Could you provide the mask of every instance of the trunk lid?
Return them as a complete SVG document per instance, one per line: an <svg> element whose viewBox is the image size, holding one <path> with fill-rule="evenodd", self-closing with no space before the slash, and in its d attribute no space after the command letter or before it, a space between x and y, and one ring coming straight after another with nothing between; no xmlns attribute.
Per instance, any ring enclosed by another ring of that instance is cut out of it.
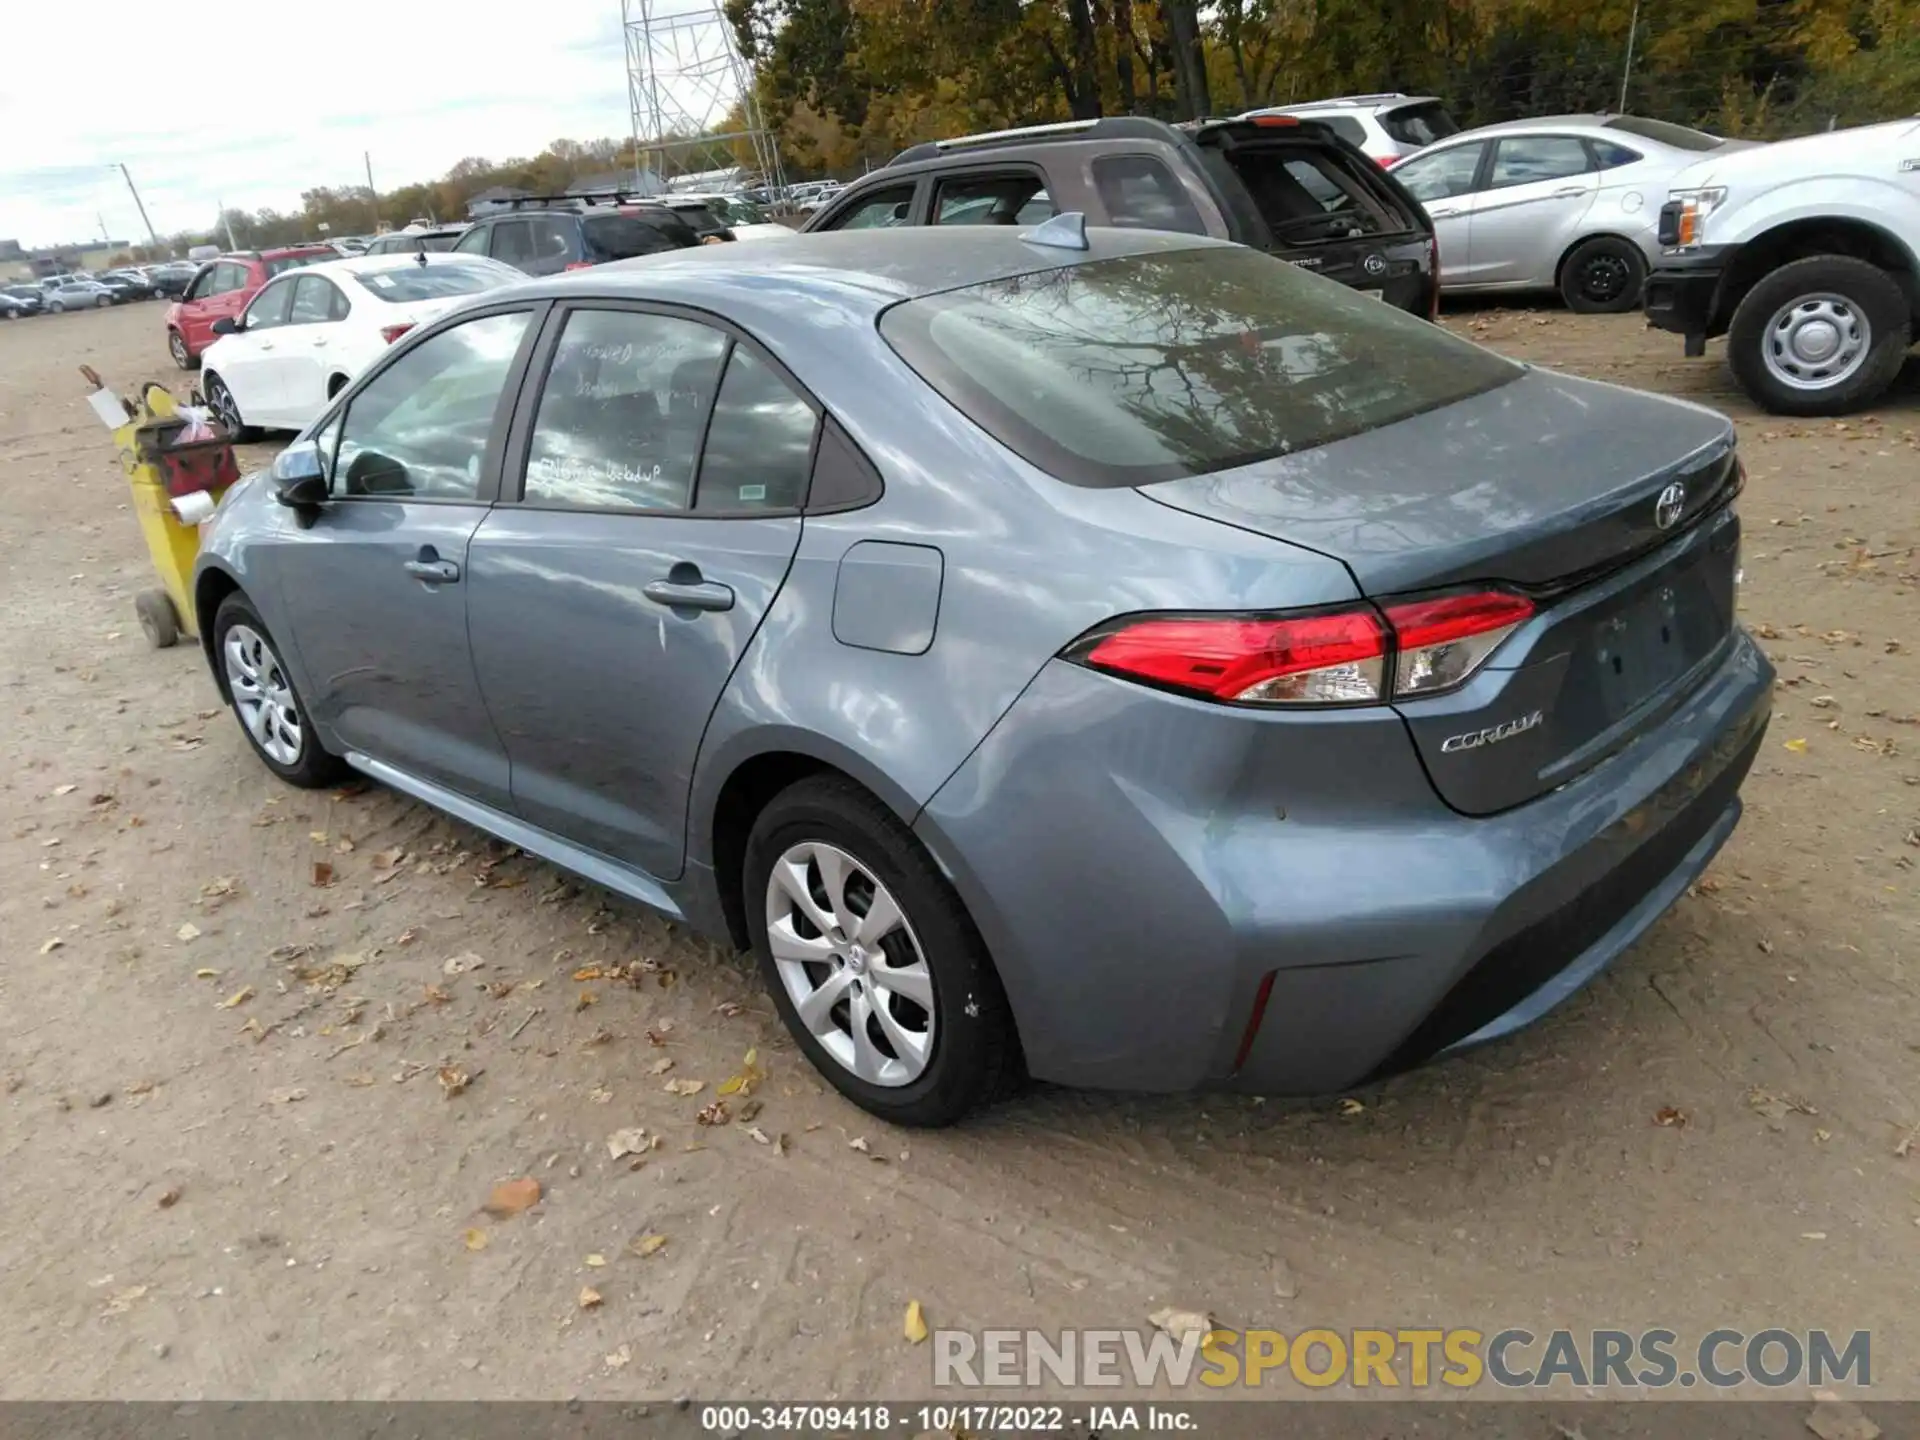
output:
<svg viewBox="0 0 1920 1440"><path fill-rule="evenodd" d="M1466 814L1490 814L1556 788L1660 721L1718 654L1732 633L1739 526L1726 501L1737 482L1732 430L1727 420L1698 407L1536 370L1511 383L1432 412L1308 451L1226 471L1140 487L1158 502L1325 554L1344 563L1365 595L1377 599L1461 585L1502 585L1528 592L1538 608L1462 690L1397 704L1440 795Z"/></svg>

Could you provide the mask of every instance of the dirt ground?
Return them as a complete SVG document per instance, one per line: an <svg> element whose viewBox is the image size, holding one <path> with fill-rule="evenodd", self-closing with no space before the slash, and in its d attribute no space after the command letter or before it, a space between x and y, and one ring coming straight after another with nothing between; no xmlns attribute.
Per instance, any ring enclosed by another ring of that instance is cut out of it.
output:
<svg viewBox="0 0 1920 1440"><path fill-rule="evenodd" d="M1920 1397L1920 988L1920 599L1920 379L1913 371L1877 415L1799 424L1759 416L1732 390L1718 359L1690 362L1637 318L1473 309L1451 323L1512 355L1697 400L1737 416L1750 469L1743 611L1782 670L1776 721L1749 784L1744 825L1705 881L1596 984L1525 1036L1349 1097L1314 1104L1036 1092L949 1133L892 1133L827 1092L784 1036L748 965L389 792L295 793L255 763L193 648L148 650L131 608L151 574L108 436L83 403L82 361L126 391L150 376L170 383L157 304L0 326L0 603L0 912L7 940L0 981L0 1397L906 1397L929 1393L930 1350L902 1338L909 1300L936 1326L1135 1326L1162 1305L1208 1311L1225 1325L1625 1326L1872 1329L1876 1394ZM762 1078L724 1126L697 1117L752 1051ZM537 1178L540 1204L504 1221L481 1211L495 1184ZM613 1160L609 1135L638 1126L660 1145Z"/></svg>

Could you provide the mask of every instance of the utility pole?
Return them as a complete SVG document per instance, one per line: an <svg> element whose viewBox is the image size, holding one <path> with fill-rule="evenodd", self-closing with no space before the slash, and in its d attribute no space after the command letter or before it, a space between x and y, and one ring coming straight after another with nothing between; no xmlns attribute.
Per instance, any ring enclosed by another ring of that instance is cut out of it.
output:
<svg viewBox="0 0 1920 1440"><path fill-rule="evenodd" d="M370 151L363 152L370 207L372 211L373 229L376 234L380 228L380 217L377 193L375 187L371 168Z"/></svg>
<svg viewBox="0 0 1920 1440"><path fill-rule="evenodd" d="M1640 9L1639 0L1634 0L1631 17L1622 77L1618 110L1622 114L1626 113L1628 90L1632 67L1635 42L1637 37L1637 26Z"/></svg>
<svg viewBox="0 0 1920 1440"><path fill-rule="evenodd" d="M148 232L152 244L157 251L160 246L159 238L145 210L144 205L131 177L128 167L122 162L115 167L121 172Z"/></svg>

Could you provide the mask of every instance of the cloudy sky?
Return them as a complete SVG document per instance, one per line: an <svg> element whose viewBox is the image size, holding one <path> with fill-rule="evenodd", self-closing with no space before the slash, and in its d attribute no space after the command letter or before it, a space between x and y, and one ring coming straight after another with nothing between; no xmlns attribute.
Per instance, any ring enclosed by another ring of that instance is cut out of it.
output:
<svg viewBox="0 0 1920 1440"><path fill-rule="evenodd" d="M297 5L262 5L256 0L196 0L189 6L154 6L150 0L92 0L65 25L45 17L13 38L44 31L0 69L0 236L35 246L99 236L102 220L115 239L143 239L139 215L114 164L127 164L160 234L213 223L218 207L296 209L305 188L364 184L363 152L371 151L375 184L383 189L438 176L464 156L531 155L555 139L626 135L629 129L619 0L539 0L532 5L458 6L439 0L313 0ZM662 10L698 8L698 0L662 0Z"/></svg>

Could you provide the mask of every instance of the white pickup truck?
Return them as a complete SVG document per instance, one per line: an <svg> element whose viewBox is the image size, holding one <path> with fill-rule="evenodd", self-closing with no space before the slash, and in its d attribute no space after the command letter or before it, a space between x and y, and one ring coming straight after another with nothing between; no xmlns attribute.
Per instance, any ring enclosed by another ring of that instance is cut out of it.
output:
<svg viewBox="0 0 1920 1440"><path fill-rule="evenodd" d="M1708 337L1727 335L1729 365L1740 386L1764 409L1790 415L1834 415L1869 404L1891 385L1920 326L1920 117L1712 155L1676 174L1658 222L1663 259L1644 287L1644 308L1650 325L1684 335L1688 356L1703 355Z"/></svg>

